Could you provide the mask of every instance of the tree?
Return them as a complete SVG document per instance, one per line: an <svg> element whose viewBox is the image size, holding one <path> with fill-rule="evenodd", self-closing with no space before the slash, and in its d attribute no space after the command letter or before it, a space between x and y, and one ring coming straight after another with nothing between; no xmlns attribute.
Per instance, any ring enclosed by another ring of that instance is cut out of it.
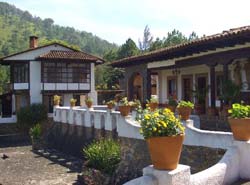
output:
<svg viewBox="0 0 250 185"><path fill-rule="evenodd" d="M185 35L184 35L179 31L175 29L171 32L168 32L168 33L166 38L163 38L163 46L166 47L177 45L188 41L188 40Z"/></svg>
<svg viewBox="0 0 250 185"><path fill-rule="evenodd" d="M126 41L126 43L121 46L118 51L117 55L117 59L119 59L131 56L137 55L139 52L139 50L136 45L134 41L130 38Z"/></svg>
<svg viewBox="0 0 250 185"><path fill-rule="evenodd" d="M150 46L149 51L153 51L159 49L163 47L163 43L161 39L160 41L160 38L157 37L155 41L154 40Z"/></svg>
<svg viewBox="0 0 250 185"><path fill-rule="evenodd" d="M139 38L139 47L142 52L143 52L147 51L150 47L152 43L153 39L153 37L151 35L150 30L148 26L147 24L146 27L144 29L143 35L143 39L141 42Z"/></svg>

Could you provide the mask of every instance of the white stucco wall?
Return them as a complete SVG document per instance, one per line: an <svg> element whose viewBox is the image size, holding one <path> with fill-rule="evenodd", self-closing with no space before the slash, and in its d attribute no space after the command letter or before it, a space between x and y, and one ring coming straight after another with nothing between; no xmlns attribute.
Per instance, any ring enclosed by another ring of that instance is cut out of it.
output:
<svg viewBox="0 0 250 185"><path fill-rule="evenodd" d="M183 68L178 69L180 73L176 76L177 78L177 96L178 100L181 100L182 98L182 76L185 75L192 75L193 89L196 83L196 77L197 75L206 74L207 76L207 81L209 86L210 82L210 70L208 66L204 65L197 65L199 66L195 66ZM168 77L173 77L172 69L167 69L169 70L159 70L157 71L159 76L159 101L162 103L166 103L167 99L168 99L167 94L168 85L167 82ZM215 72L217 73L219 72L223 72L223 66L221 65L217 65L215 68ZM208 95L209 101L210 99L210 93L208 93ZM229 70L232 68L230 64L229 66ZM208 100L209 104L210 106L210 100L209 102Z"/></svg>
<svg viewBox="0 0 250 185"><path fill-rule="evenodd" d="M28 90L29 88L29 83L14 83L14 90Z"/></svg>
<svg viewBox="0 0 250 185"><path fill-rule="evenodd" d="M30 61L30 103L42 103L42 98L40 82L41 82L41 62L39 61Z"/></svg>

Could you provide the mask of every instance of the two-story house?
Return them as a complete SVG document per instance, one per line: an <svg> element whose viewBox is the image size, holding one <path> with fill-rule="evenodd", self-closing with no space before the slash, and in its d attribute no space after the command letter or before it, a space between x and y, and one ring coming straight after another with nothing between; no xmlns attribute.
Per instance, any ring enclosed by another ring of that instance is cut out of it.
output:
<svg viewBox="0 0 250 185"><path fill-rule="evenodd" d="M16 119L14 115L20 108L33 103L41 103L45 104L51 113L53 110L53 96L56 94L61 96L62 100L61 104L64 106L69 106L70 98L76 98L78 106L83 104L85 96L87 95L93 98L95 104L97 101L97 95L95 89L95 85L94 68L96 64L100 64L104 62L102 59L94 56L68 47L58 43L54 43L38 47L38 37L34 36L30 36L30 49L1 58L0 63L2 65L10 65L10 93L1 96L2 102L2 117L13 117L12 121Z"/></svg>

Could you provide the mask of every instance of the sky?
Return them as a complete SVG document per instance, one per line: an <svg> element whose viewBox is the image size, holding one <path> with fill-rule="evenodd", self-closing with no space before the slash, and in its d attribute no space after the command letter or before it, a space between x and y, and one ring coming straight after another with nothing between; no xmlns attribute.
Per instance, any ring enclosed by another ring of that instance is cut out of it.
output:
<svg viewBox="0 0 250 185"><path fill-rule="evenodd" d="M90 32L110 42L120 45L124 43L128 38L132 38L137 44L139 38L142 39L144 29L147 24L154 39L158 37L162 38L174 29L179 30L187 36L194 30L199 36L215 34L231 28L250 25L250 13L249 9L250 5L250 0L36 0L6 0L4 1L14 5L18 8L29 11L33 15L43 18L52 18L55 24L73 27L78 30Z"/></svg>

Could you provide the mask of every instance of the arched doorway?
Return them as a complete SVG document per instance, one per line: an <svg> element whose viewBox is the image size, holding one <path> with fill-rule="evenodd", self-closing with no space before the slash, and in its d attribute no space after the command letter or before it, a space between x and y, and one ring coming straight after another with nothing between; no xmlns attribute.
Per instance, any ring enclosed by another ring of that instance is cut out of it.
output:
<svg viewBox="0 0 250 185"><path fill-rule="evenodd" d="M131 77L129 81L129 98L130 100L137 99L141 101L142 103L143 99L143 78L140 73L134 73Z"/></svg>

